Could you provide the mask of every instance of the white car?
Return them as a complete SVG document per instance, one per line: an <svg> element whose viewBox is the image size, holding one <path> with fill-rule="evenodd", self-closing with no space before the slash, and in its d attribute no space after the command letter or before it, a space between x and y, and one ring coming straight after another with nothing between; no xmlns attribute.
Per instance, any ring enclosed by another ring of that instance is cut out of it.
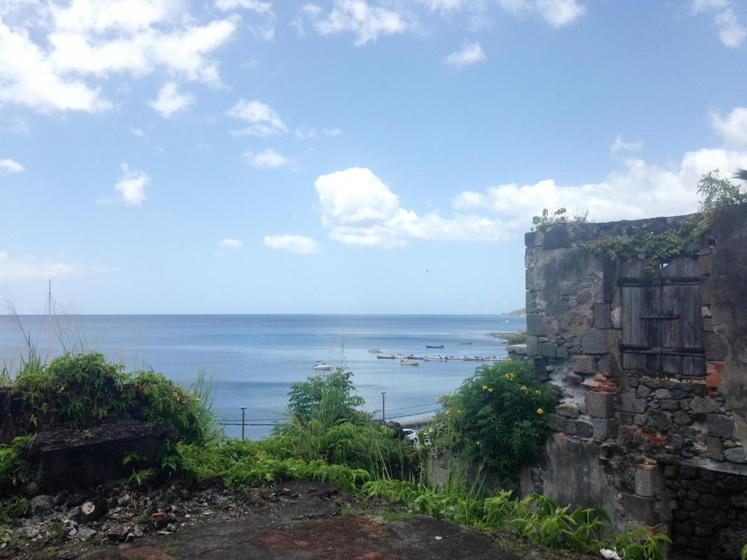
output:
<svg viewBox="0 0 747 560"><path fill-rule="evenodd" d="M402 431L405 440L409 442L411 446L417 449L420 444L417 432L412 429L403 429Z"/></svg>

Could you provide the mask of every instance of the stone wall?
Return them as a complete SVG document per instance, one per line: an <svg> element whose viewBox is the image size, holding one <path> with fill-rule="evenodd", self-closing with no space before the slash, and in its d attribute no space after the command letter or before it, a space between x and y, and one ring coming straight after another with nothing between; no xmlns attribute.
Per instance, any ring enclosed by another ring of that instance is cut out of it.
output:
<svg viewBox="0 0 747 560"><path fill-rule="evenodd" d="M522 472L523 491L539 491L563 501L606 506L617 529L635 524L664 525L676 531L684 510L690 519L708 511L707 498L682 505L681 490L690 486L672 474L692 469L719 485L747 478L744 447L747 438L747 204L722 209L706 237L683 256L655 266L648 262L615 260L593 248L597 240L641 230L667 233L687 217L661 218L631 222L554 225L526 235L528 357L534 360L537 376L558 387L560 398L556 411L547 417L556 435L548 442L543 460ZM736 506L729 506L730 524L747 530L747 519ZM675 557L691 544L681 538L674 548ZM720 526L713 525L707 538L719 538Z"/></svg>

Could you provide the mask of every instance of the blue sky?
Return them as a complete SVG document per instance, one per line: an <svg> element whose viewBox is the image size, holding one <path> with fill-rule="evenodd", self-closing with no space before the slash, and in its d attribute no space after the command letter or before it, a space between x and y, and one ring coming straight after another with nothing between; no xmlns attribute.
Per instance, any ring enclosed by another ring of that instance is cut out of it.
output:
<svg viewBox="0 0 747 560"><path fill-rule="evenodd" d="M566 206L599 221L689 212L697 208L696 184L700 175L717 167L726 175L747 164L747 6L736 0L650 2L571 0L323 0L302 3L258 0L9 0L0 5L0 296L20 312L44 311L47 278L52 277L59 311L86 313L495 313L523 306L523 233L540 209Z"/></svg>

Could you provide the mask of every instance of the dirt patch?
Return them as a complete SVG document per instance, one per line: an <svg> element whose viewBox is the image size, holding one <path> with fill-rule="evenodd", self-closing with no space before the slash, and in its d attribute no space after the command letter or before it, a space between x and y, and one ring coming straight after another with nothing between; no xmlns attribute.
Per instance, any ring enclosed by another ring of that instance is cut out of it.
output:
<svg viewBox="0 0 747 560"><path fill-rule="evenodd" d="M332 485L318 482L293 482L280 485L238 490L210 488L204 490L175 487L143 494L130 492L124 500L122 487L107 498L110 506L105 516L97 522L76 524L76 530L54 539L47 537L56 527L69 527L63 521L70 516L71 509L60 506L42 517L29 518L11 530L23 541L12 551L5 551L5 556L22 559L89 560L459 560L552 560L589 558L585 555L541 550L522 542L503 539L429 517L405 514L396 506L368 501L337 491ZM383 516L394 514L407 517L388 521ZM88 534L87 540L81 541L81 534ZM343 507L352 514L342 514Z"/></svg>
<svg viewBox="0 0 747 560"><path fill-rule="evenodd" d="M373 519L357 516L343 516L298 524L281 531L259 536L254 542L269 551L306 551L329 560L377 560L381 559L402 560L407 559L381 541L380 537L385 528L385 523Z"/></svg>

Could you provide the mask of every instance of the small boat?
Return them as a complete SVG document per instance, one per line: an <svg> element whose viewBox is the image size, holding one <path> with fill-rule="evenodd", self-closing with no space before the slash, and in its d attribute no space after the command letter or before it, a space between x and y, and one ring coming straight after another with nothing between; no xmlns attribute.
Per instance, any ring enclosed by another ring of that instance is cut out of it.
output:
<svg viewBox="0 0 747 560"><path fill-rule="evenodd" d="M442 349L446 347L442 344L440 345L425 345L426 349Z"/></svg>
<svg viewBox="0 0 747 560"><path fill-rule="evenodd" d="M457 344L462 345L472 345L472 342L470 341L466 341L468 342L460 342Z"/></svg>
<svg viewBox="0 0 747 560"><path fill-rule="evenodd" d="M387 355L379 354L375 357L378 359L396 359L397 356L393 355Z"/></svg>
<svg viewBox="0 0 747 560"><path fill-rule="evenodd" d="M423 360L424 358L424 356L410 354L406 356L404 356L404 359L411 360Z"/></svg>
<svg viewBox="0 0 747 560"><path fill-rule="evenodd" d="M400 360L400 365L407 366L419 366L419 362L415 360L404 358Z"/></svg>
<svg viewBox="0 0 747 560"><path fill-rule="evenodd" d="M320 371L330 371L334 368L332 366L322 362L316 362L312 367L313 370Z"/></svg>
<svg viewBox="0 0 747 560"><path fill-rule="evenodd" d="M372 348L368 349L368 351L369 353L378 354L382 353L382 350L378 348Z"/></svg>

